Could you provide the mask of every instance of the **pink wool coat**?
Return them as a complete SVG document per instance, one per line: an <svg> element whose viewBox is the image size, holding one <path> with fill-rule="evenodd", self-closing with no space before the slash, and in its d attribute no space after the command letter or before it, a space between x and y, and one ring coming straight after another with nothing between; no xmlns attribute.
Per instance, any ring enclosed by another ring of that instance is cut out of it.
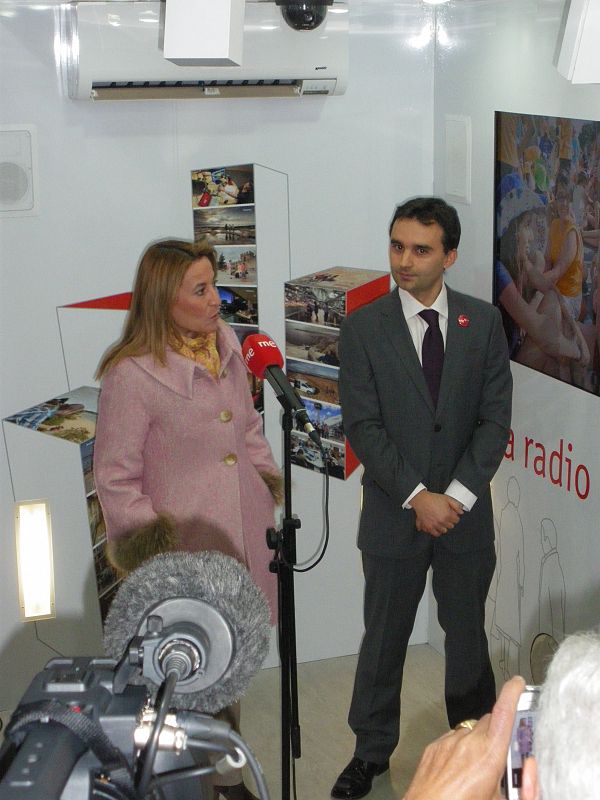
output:
<svg viewBox="0 0 600 800"><path fill-rule="evenodd" d="M273 553L266 548L265 533L274 523L274 499L259 473L280 474L262 430L262 419L254 409L240 346L235 333L224 322L219 322L217 343L221 359L220 379L215 381L205 368L168 349L165 368L148 355L126 358L110 369L102 381L94 457L94 469L97 492L104 513L109 543L156 522L157 514L166 514L175 520L179 541L176 549L192 551L214 549L235 557L247 566L256 582L265 591L274 619L276 606L276 578L267 568Z"/></svg>

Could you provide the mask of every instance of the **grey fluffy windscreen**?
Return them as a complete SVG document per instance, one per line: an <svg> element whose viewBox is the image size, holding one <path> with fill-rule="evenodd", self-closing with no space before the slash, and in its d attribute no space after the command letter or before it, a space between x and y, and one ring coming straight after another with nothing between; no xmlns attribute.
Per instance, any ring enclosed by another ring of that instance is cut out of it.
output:
<svg viewBox="0 0 600 800"><path fill-rule="evenodd" d="M145 562L125 579L117 592L106 617L104 633L104 648L107 655L120 660L148 609L157 603L172 597L186 597L201 600L222 614L232 630L234 642L233 660L224 676L213 685L197 692L188 694L176 693L172 702L180 709L194 709L207 713L214 713L240 699L253 676L263 663L269 649L269 610L263 593L255 584L246 568L236 560L219 552L205 551L197 553L173 552L159 555ZM154 693L157 688L142 676L137 674L130 682L147 685Z"/></svg>

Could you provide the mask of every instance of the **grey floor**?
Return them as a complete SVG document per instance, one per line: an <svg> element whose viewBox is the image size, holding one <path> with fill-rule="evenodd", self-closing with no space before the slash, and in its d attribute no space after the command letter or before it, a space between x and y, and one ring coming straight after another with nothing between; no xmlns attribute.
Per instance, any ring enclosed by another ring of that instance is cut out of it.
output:
<svg viewBox="0 0 600 800"><path fill-rule="evenodd" d="M356 656L338 658L302 664L298 666L299 714L301 728L302 756L296 762L297 800L327 800L337 775L353 755L354 738L346 722L356 662ZM428 645L415 645L408 648L402 696L402 727L400 743L392 758L389 772L375 779L369 800L390 800L403 797L425 745L448 729L443 698L443 657ZM264 669L256 676L242 702L241 733L261 763L272 800L281 800L279 669Z"/></svg>

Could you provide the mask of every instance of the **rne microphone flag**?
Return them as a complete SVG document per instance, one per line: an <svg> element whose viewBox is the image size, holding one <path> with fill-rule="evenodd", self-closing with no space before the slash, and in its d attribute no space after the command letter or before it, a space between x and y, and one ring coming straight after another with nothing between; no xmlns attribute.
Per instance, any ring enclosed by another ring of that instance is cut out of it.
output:
<svg viewBox="0 0 600 800"><path fill-rule="evenodd" d="M282 369L283 363L283 356L275 342L265 334L258 333L247 336L243 342L242 349L245 363L249 371L258 378L265 379L269 382L281 404L290 410L304 431L321 448L321 438L310 421L308 414L301 400Z"/></svg>

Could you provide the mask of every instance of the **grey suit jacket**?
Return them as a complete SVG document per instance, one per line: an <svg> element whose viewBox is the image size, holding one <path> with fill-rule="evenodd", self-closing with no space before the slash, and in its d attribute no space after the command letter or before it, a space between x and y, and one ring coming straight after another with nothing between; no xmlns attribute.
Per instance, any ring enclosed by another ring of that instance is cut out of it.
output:
<svg viewBox="0 0 600 800"><path fill-rule="evenodd" d="M506 339L498 310L487 302L448 289L448 326L443 371L437 410L433 405L421 366L408 329L397 290L352 313L342 324L340 336L340 395L345 432L363 467L363 504L357 545L366 552L397 558L407 557L428 548L431 536L416 530L414 512L401 505L421 481L430 491L443 492L455 478L479 498L470 512L465 512L453 530L435 541L457 553L483 548L493 541L494 531L489 484L503 457L509 434L512 399L512 383Z"/></svg>

